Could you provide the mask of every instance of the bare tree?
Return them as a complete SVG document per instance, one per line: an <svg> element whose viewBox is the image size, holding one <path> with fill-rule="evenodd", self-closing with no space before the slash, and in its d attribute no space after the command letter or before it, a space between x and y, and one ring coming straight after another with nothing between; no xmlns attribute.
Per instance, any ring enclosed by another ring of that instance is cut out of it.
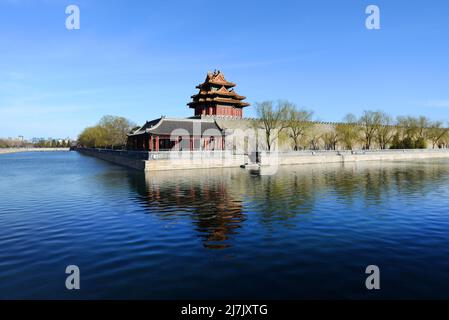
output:
<svg viewBox="0 0 449 320"><path fill-rule="evenodd" d="M322 138L322 137L321 133L316 130L312 130L314 131L309 134L309 148L312 150L319 150L319 145Z"/></svg>
<svg viewBox="0 0 449 320"><path fill-rule="evenodd" d="M340 143L344 146L345 149L349 150L353 150L356 142L360 139L360 126L358 125L356 117L352 114L348 114L344 119L344 123L340 123L336 125L336 134L338 135Z"/></svg>
<svg viewBox="0 0 449 320"><path fill-rule="evenodd" d="M442 126L442 122L437 121L431 123L427 131L427 135L430 140L432 143L432 148L435 149L448 135L449 129L447 128L443 128Z"/></svg>
<svg viewBox="0 0 449 320"><path fill-rule="evenodd" d="M417 121L418 129L418 138L421 139L426 139L427 137L427 128L429 128L431 124L431 122L428 118L424 116L420 116Z"/></svg>
<svg viewBox="0 0 449 320"><path fill-rule="evenodd" d="M378 129L381 124L381 112L365 111L359 120L360 127L363 133L363 140L365 149L369 150L371 147L376 133Z"/></svg>
<svg viewBox="0 0 449 320"><path fill-rule="evenodd" d="M288 134L292 141L293 145L295 151L299 150L301 141L304 137L308 129L309 129L314 125L310 122L313 114L313 112L307 111L302 109L298 109L295 104L287 105L287 116L286 125L289 130Z"/></svg>
<svg viewBox="0 0 449 320"><path fill-rule="evenodd" d="M271 151L273 144L278 137L280 132L286 129L287 125L286 116L288 112L289 108L291 104L285 101L278 101L275 107L273 101L264 101L256 104L256 108L258 116L260 120L265 131L265 140L268 151Z"/></svg>
<svg viewBox="0 0 449 320"><path fill-rule="evenodd" d="M322 138L324 142L326 151L327 150L336 150L338 141L339 140L338 135L336 131L330 131L323 134Z"/></svg>
<svg viewBox="0 0 449 320"><path fill-rule="evenodd" d="M395 131L395 126L393 125L393 121L391 117L387 114L383 112L379 112L380 120L380 124L377 129L376 136L377 141L381 149L385 150L389 146L392 141L394 137Z"/></svg>
<svg viewBox="0 0 449 320"><path fill-rule="evenodd" d="M398 126L398 137L395 139L399 141L402 148L425 148L427 143L427 135L428 129L430 125L430 120L423 116L417 118L409 116L405 117L400 116L397 120Z"/></svg>

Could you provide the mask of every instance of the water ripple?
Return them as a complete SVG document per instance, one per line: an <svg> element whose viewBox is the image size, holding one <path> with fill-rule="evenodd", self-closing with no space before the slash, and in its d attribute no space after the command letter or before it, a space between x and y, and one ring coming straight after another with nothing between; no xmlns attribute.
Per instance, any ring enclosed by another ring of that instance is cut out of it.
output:
<svg viewBox="0 0 449 320"><path fill-rule="evenodd" d="M433 161L343 165L294 166L281 168L275 176L257 176L240 169L178 171L145 174L115 166L77 153L55 153L10 154L0 158L0 298L283 298L359 298L370 297L364 288L364 268L371 263L381 267L384 286L377 298L449 298L448 248L449 161ZM82 271L83 290L75 296L64 288L65 266L76 263Z"/></svg>

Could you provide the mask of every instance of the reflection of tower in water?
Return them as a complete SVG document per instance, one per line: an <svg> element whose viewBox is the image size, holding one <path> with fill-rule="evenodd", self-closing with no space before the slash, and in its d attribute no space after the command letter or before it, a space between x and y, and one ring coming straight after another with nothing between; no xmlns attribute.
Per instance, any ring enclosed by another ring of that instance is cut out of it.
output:
<svg viewBox="0 0 449 320"><path fill-rule="evenodd" d="M232 192L230 187L232 176L232 171L214 173L206 170L183 171L182 175L175 171L158 172L146 173L145 178L146 188L137 188L152 213L163 219L171 220L176 219L185 219L186 216L193 220L195 230L202 239L205 247L212 249L223 249L229 247L230 236L238 234L238 230L246 219L242 211L242 202L239 195L238 188L232 179Z"/></svg>

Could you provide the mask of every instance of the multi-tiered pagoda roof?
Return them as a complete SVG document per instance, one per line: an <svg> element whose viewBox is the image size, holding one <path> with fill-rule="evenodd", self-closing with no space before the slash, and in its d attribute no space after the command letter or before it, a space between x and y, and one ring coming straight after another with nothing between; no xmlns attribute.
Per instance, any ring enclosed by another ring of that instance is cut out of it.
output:
<svg viewBox="0 0 449 320"><path fill-rule="evenodd" d="M218 124L219 120L225 122L235 122L227 120L234 119L241 119L243 116L243 108L249 106L249 103L243 102L246 98L237 94L234 90L235 84L226 80L220 70L207 74L206 80L201 84L197 86L199 90L198 94L192 96L192 102L188 103L189 107L195 109L195 116L187 119L172 119L163 117L159 119L148 121L142 126L128 135L127 149L132 150L143 150L153 152L172 150L178 151L211 150L226 150L226 145L225 140L226 132L225 127Z"/></svg>
<svg viewBox="0 0 449 320"><path fill-rule="evenodd" d="M209 72L204 82L196 87L199 91L198 94L191 96L192 100L188 105L190 108L195 109L195 116L221 116L243 118L243 108L249 106L250 104L244 101L246 97L237 94L234 90L235 84L226 80L223 74L219 71L212 72L214 73Z"/></svg>

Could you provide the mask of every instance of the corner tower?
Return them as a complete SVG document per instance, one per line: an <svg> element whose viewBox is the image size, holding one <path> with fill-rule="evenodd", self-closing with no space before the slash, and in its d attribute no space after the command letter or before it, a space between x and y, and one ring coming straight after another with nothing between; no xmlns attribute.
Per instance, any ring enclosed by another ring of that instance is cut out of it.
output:
<svg viewBox="0 0 449 320"><path fill-rule="evenodd" d="M188 103L189 107L195 110L195 116L213 116L239 118L243 118L243 108L249 106L250 104L244 101L246 97L238 95L234 90L235 84L226 80L220 71L216 71L212 73L208 72L205 82L195 87L200 90L198 94L191 96L192 102Z"/></svg>

